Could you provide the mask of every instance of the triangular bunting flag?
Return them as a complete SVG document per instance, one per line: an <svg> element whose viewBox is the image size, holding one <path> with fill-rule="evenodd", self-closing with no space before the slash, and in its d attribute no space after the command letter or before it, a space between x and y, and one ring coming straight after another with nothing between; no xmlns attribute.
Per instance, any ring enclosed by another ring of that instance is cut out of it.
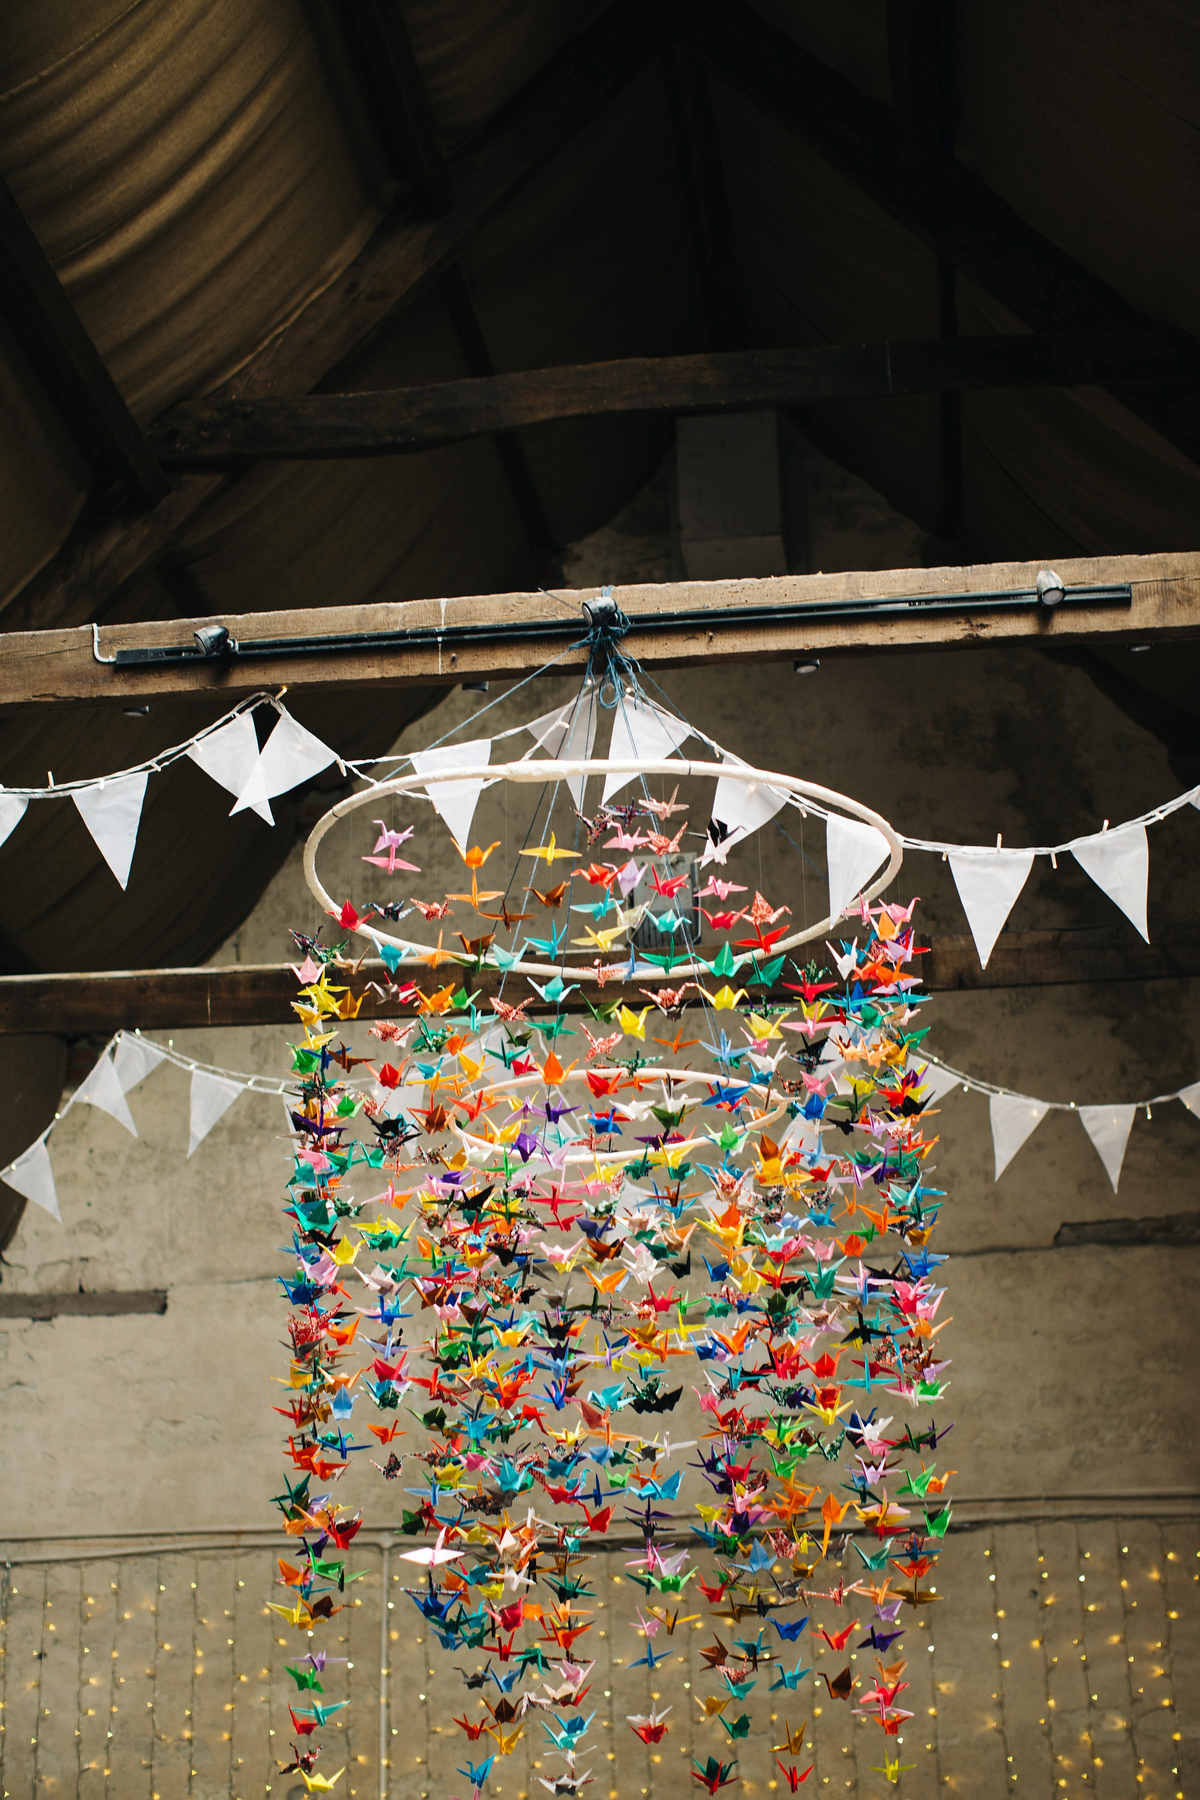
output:
<svg viewBox="0 0 1200 1800"><path fill-rule="evenodd" d="M975 854L952 850L947 857L982 967L986 966L997 939L1025 883L1033 863L1033 852L1026 850L998 850Z"/></svg>
<svg viewBox="0 0 1200 1800"><path fill-rule="evenodd" d="M544 748L551 758L557 757L566 738L573 714L579 702L572 701L561 707L513 729L527 732L535 738L534 748ZM529 758L534 754L532 750L526 754Z"/></svg>
<svg viewBox="0 0 1200 1800"><path fill-rule="evenodd" d="M576 704L569 728L556 755L562 761L586 761L592 756L596 733L598 709L594 696L589 692L584 692ZM567 777L565 783L577 810L582 810L587 778L581 774Z"/></svg>
<svg viewBox="0 0 1200 1800"><path fill-rule="evenodd" d="M743 840L767 823L786 804L787 794L762 782L751 782L722 775L717 782L711 813L712 819L727 828L727 835L723 842L726 847ZM722 761L725 766L747 767L740 758L724 752ZM711 841L701 859L701 866L711 859L712 848Z"/></svg>
<svg viewBox="0 0 1200 1800"><path fill-rule="evenodd" d="M994 1150L995 1166L994 1179L998 1180L1013 1158L1049 1110L1047 1102L1017 1094L1005 1093L989 1096L989 1114Z"/></svg>
<svg viewBox="0 0 1200 1800"><path fill-rule="evenodd" d="M1089 876L1129 918L1145 941L1149 942L1147 926L1148 840L1144 825L1135 823L1073 842L1070 847L1072 855Z"/></svg>
<svg viewBox="0 0 1200 1800"><path fill-rule="evenodd" d="M1077 1108L1079 1116L1106 1170L1114 1193L1117 1189L1127 1145L1136 1109L1134 1103L1110 1106L1081 1106Z"/></svg>
<svg viewBox="0 0 1200 1800"><path fill-rule="evenodd" d="M11 1164L0 1173L0 1177L6 1184L44 1210L61 1223L61 1218L53 1174L46 1142L44 1137L38 1139Z"/></svg>
<svg viewBox="0 0 1200 1800"><path fill-rule="evenodd" d="M187 1154L189 1158L223 1114L227 1111L243 1090L243 1084L195 1068L192 1073L190 1093L189 1144Z"/></svg>
<svg viewBox="0 0 1200 1800"><path fill-rule="evenodd" d="M216 730L201 738L189 748L187 754L208 776L240 800L250 787L259 763L259 744L252 714L247 711L237 715ZM249 798L247 804L269 824L274 825L273 815L264 791L256 797ZM256 795L262 783L255 781L254 786Z"/></svg>
<svg viewBox="0 0 1200 1800"><path fill-rule="evenodd" d="M122 1032L118 1037L114 1058L116 1074L123 1093L127 1094L153 1071L165 1058L166 1053L156 1044L135 1034Z"/></svg>
<svg viewBox="0 0 1200 1800"><path fill-rule="evenodd" d="M468 846L471 827L478 799L487 781L481 778L461 781L440 782L426 788L426 794L457 843L465 850ZM415 771L420 775L434 774L442 770L488 764L491 753L491 739L484 738L436 748L413 754L410 759Z"/></svg>
<svg viewBox="0 0 1200 1800"><path fill-rule="evenodd" d="M75 1099L93 1106L115 1119L136 1137L138 1133L112 1058L107 1049L76 1091Z"/></svg>
<svg viewBox="0 0 1200 1800"><path fill-rule="evenodd" d="M615 710L609 753L610 760L650 762L663 759L692 735L691 727L639 695ZM606 776L601 803L606 802L636 777L632 774L620 775Z"/></svg>
<svg viewBox="0 0 1200 1800"><path fill-rule="evenodd" d="M333 751L281 708L279 718L231 812L231 816L249 807L262 813L263 803L298 786L337 760Z"/></svg>
<svg viewBox="0 0 1200 1800"><path fill-rule="evenodd" d="M888 854L888 847L882 836L873 826L832 813L827 818L826 837L830 916L837 919L862 890Z"/></svg>
<svg viewBox="0 0 1200 1800"><path fill-rule="evenodd" d="M0 844L4 844L24 815L28 804L27 799L0 790Z"/></svg>
<svg viewBox="0 0 1200 1800"><path fill-rule="evenodd" d="M94 784L73 793L74 802L95 843L122 888L126 888L137 839L147 780L147 772L137 772Z"/></svg>
<svg viewBox="0 0 1200 1800"><path fill-rule="evenodd" d="M909 1067L919 1070L921 1090L928 1090L926 1097L927 1105L935 1105L943 1097L959 1086L959 1079L957 1075L943 1066L930 1062L924 1062L918 1057L910 1060Z"/></svg>
<svg viewBox="0 0 1200 1800"><path fill-rule="evenodd" d="M1178 1098L1192 1114L1200 1118L1200 1082L1195 1082L1179 1092Z"/></svg>

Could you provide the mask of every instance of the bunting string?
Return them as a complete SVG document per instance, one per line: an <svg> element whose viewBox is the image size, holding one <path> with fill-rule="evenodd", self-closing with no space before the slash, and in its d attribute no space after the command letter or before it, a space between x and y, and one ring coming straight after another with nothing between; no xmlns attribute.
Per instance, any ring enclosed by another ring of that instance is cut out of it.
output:
<svg viewBox="0 0 1200 1800"><path fill-rule="evenodd" d="M492 744L527 733L535 742L526 759L540 752L553 759L585 762L593 753L600 712L614 713L610 759L651 761L678 756L688 738L697 738L732 770L746 766L705 732L649 697L631 660L612 651L607 671L598 661L575 701L489 737L460 738L461 732L517 690L496 697L425 750L358 759L344 757L296 721L282 704L282 694L253 694L193 737L137 764L100 776L35 787L0 787L0 846L14 833L30 803L70 798L121 888L127 888L149 778L188 758L234 797L231 816L249 809L273 826L270 802L335 764L343 776L380 787L388 769L405 762L435 780L424 792L458 840L466 839L479 795L493 778L455 784L439 780L446 768L490 762ZM1200 809L1200 784L1132 819L1052 845L1006 847L999 832L993 845L965 844L895 833L903 850L941 855L948 862L983 967L1038 859L1072 858L1127 917L1147 943L1148 829L1188 806ZM783 788L719 779L713 803L713 819L724 825L732 845L790 809L826 818L830 913L836 915L850 905L884 858L886 842L870 825L842 818ZM265 706L276 713L275 725L260 748L254 715ZM606 805L634 777L612 773L605 784L601 802ZM578 808L580 776L566 782ZM565 651L536 674L549 673Z"/></svg>
<svg viewBox="0 0 1200 1800"><path fill-rule="evenodd" d="M189 1157L243 1091L287 1100L295 1089L286 1079L235 1070L188 1057L172 1046L136 1033L120 1031L109 1040L91 1073L66 1100L40 1135L0 1172L0 1180L62 1222L47 1143L55 1128L77 1103L88 1103L114 1117L134 1136L139 1135L125 1096L163 1062L189 1073L194 1080L190 1106ZM958 1091L969 1091L988 1099L998 1179L1041 1121L1051 1112L1076 1113L1095 1146L1095 1129L1112 1142L1124 1131L1115 1174L1097 1145L1113 1188L1117 1192L1125 1145L1138 1112L1150 1122L1154 1109L1176 1101L1200 1119L1200 1080L1132 1101L1093 1103L1041 1099L983 1079L924 1051L908 1065L921 1076L934 1105ZM352 1089L388 1099L372 1076L350 1082ZM831 1065L836 1082L845 1087L844 1077Z"/></svg>
<svg viewBox="0 0 1200 1800"><path fill-rule="evenodd" d="M995 1161L994 1178L997 1182L1018 1151L1049 1112L1076 1113L1101 1160L1114 1192L1118 1191L1121 1171L1134 1119L1139 1111L1150 1121L1154 1107L1178 1101L1195 1116L1200 1117L1200 1081L1194 1081L1176 1089L1133 1101L1093 1104L1070 1101L1049 1101L1020 1093L968 1074L931 1056L926 1059L923 1081L935 1100L947 1096L957 1088L987 1096Z"/></svg>

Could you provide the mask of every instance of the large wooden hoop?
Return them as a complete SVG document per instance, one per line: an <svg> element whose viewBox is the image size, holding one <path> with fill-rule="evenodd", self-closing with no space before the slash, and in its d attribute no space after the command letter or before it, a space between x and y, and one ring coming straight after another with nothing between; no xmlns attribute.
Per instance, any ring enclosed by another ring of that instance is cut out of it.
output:
<svg viewBox="0 0 1200 1800"><path fill-rule="evenodd" d="M338 910L316 872L316 852L332 825L359 809L388 796L418 792L448 782L475 780L540 785L573 777L611 774L693 776L731 779L774 788L813 806L822 816L834 810L876 828L889 850L888 866L861 893L866 901L874 900L886 889L903 864L903 843L889 822L863 803L812 782L735 763L698 762L679 758L643 761L595 758L579 760L529 760L497 765L470 765L421 774L414 772L369 787L340 801L318 820L305 843L303 869L309 890L325 910ZM508 971L547 980L564 973L579 981L599 979L594 968L578 963L551 964L522 961L506 966ZM427 947L382 931L362 920L355 931L378 945L386 943L406 953L404 961L418 968L428 962ZM824 936L841 924L841 915L832 915L772 945L773 957ZM709 974L706 965L695 961L675 964L665 978L673 983Z"/></svg>

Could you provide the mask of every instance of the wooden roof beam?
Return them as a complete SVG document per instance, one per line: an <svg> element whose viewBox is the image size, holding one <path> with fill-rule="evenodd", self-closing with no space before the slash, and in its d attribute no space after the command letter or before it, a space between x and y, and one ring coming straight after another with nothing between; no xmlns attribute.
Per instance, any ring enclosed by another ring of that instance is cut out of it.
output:
<svg viewBox="0 0 1200 1800"><path fill-rule="evenodd" d="M437 139L435 122L398 0L344 0L333 12L334 23L350 51L357 78L374 115L389 159L409 185L420 207L438 218L454 207L456 188Z"/></svg>
<svg viewBox="0 0 1200 1800"><path fill-rule="evenodd" d="M370 457L427 449L479 435L504 434L547 421L635 413L685 413L989 388L1074 385L1111 379L1160 385L1187 381L1198 360L1184 356L1172 333L1116 333L1001 336L629 359L464 379L422 387L381 391L187 401L173 408L156 424L152 440L165 467L233 469L260 461Z"/></svg>
<svg viewBox="0 0 1200 1800"><path fill-rule="evenodd" d="M856 186L1036 332L1151 330L1153 324L1104 282L1026 222L978 176L947 154L907 155L908 139L895 114L809 52L745 0L695 0L692 25L716 75L731 82L757 104L772 111ZM1176 387L1151 393L1110 378L1103 383L1115 397L1191 459L1200 462L1200 383L1193 374ZM1196 341L1179 332L1180 352L1187 358Z"/></svg>
<svg viewBox="0 0 1200 1800"><path fill-rule="evenodd" d="M421 208L437 218L452 210L457 196L453 175L438 142L435 121L398 0L348 0L336 17L382 138L397 172L408 182ZM494 433L495 449L515 507L536 554L543 555L553 547L553 533L523 447L511 430ZM470 376L487 378L496 371L460 260L455 261L440 275L439 290Z"/></svg>
<svg viewBox="0 0 1200 1800"><path fill-rule="evenodd" d="M392 603L368 603L204 619L118 624L98 635L100 662L88 627L0 636L0 706L109 703L130 705L167 697L203 700L211 710L266 688L286 685L293 694L359 686L451 686L474 680L528 676L554 660L556 673L580 672L588 662L582 605L599 597L592 589L557 595L566 606L553 607L537 592ZM1200 553L1069 559L1055 564L1069 596L1050 608L1034 602L1037 562L636 585L616 589L614 597L632 621L625 648L645 669L795 659L835 654L1019 644L1044 648L1106 642L1125 645L1200 635ZM237 656L195 654L192 632L218 622L241 647ZM138 655L136 664L116 659L121 651Z"/></svg>
<svg viewBox="0 0 1200 1800"><path fill-rule="evenodd" d="M30 367L57 410L61 422L102 481L118 483L130 500L141 507L151 507L163 499L170 487L141 428L130 411L9 187L0 179L0 306Z"/></svg>

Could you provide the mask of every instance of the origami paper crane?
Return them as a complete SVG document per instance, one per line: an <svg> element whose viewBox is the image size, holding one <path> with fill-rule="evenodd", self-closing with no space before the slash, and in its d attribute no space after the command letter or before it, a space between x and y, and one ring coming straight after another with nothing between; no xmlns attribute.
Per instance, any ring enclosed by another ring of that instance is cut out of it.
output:
<svg viewBox="0 0 1200 1800"><path fill-rule="evenodd" d="M711 1796L722 1787L731 1783L736 1762L724 1763L710 1754L703 1764L696 1761L692 1772L694 1777L706 1787Z"/></svg>
<svg viewBox="0 0 1200 1800"><path fill-rule="evenodd" d="M390 875L398 869L411 872L420 872L418 866L398 858L396 851L413 836L413 828L409 827L402 831L390 830L384 821L378 819L373 822L380 828L373 854L365 856L361 859L383 869ZM380 856L379 851L387 850L387 856Z"/></svg>

